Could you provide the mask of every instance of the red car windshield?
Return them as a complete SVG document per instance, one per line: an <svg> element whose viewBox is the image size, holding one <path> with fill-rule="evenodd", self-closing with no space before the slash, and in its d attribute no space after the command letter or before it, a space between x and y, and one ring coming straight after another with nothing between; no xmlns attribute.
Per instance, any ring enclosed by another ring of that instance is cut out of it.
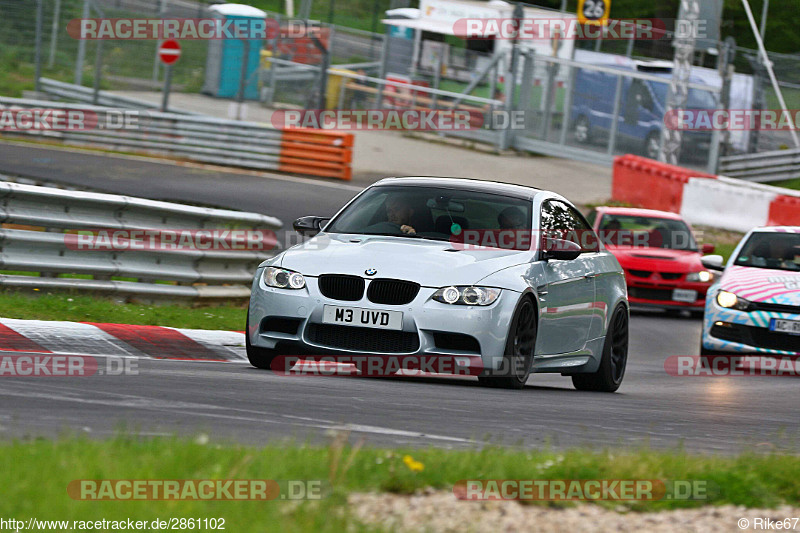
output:
<svg viewBox="0 0 800 533"><path fill-rule="evenodd" d="M607 246L622 247L663 248L667 249L697 251L697 244L689 228L683 221L679 220L651 217L627 215L605 214L601 220L599 231L600 238Z"/></svg>

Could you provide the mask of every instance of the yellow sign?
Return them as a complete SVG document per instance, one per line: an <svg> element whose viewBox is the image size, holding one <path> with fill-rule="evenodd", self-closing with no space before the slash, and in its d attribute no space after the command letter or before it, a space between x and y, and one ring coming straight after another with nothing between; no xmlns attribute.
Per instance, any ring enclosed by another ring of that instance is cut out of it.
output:
<svg viewBox="0 0 800 533"><path fill-rule="evenodd" d="M578 21L582 24L592 24L605 25L608 20L610 12L610 6L611 0L579 0L577 13Z"/></svg>

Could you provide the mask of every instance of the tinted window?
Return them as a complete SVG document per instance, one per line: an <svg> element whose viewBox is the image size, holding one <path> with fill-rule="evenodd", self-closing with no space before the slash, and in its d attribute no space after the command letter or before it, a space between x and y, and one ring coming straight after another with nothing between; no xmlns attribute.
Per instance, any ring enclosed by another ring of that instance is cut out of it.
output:
<svg viewBox="0 0 800 533"><path fill-rule="evenodd" d="M547 237L568 240L577 244L586 252L595 252L599 250L597 237L595 233L577 210L561 201L551 200L543 204L541 216L541 226L543 237Z"/></svg>
<svg viewBox="0 0 800 533"><path fill-rule="evenodd" d="M599 229L599 236L604 244L612 246L628 246L648 248L666 248L680 250L697 250L697 244L689 228L683 221L679 220L642 216L617 215L607 214L602 217Z"/></svg>
<svg viewBox="0 0 800 533"><path fill-rule="evenodd" d="M800 234L796 233L755 233L750 236L737 257L734 264L742 266L746 266L796 271L800 271Z"/></svg>
<svg viewBox="0 0 800 533"><path fill-rule="evenodd" d="M482 232L488 231L513 230L525 231L529 239L532 215L530 200L497 194L464 190L409 186L378 186L370 189L360 196L327 226L325 232L407 236L448 241L462 234L467 230ZM415 234L409 235L400 229L404 226L412 226ZM491 239L486 239L487 245L491 245Z"/></svg>

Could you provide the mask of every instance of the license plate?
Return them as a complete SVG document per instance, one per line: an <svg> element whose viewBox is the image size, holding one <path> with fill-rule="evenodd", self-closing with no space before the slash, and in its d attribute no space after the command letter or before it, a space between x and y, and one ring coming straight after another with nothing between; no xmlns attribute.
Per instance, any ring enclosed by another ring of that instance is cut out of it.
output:
<svg viewBox="0 0 800 533"><path fill-rule="evenodd" d="M776 319L772 319L770 325L770 330L778 332L786 333L796 335L800 335L800 321L790 320Z"/></svg>
<svg viewBox="0 0 800 533"><path fill-rule="evenodd" d="M393 330L401 330L403 313L399 311L389 311L352 307L325 305L323 312L323 323Z"/></svg>
<svg viewBox="0 0 800 533"><path fill-rule="evenodd" d="M672 295L672 300L675 301L685 302L692 303L697 300L697 291L693 290L678 289L674 289Z"/></svg>

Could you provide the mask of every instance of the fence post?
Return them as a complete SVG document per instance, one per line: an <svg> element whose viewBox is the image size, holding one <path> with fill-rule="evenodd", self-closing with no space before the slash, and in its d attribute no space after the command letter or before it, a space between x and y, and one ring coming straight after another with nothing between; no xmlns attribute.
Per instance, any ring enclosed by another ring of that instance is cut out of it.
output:
<svg viewBox="0 0 800 533"><path fill-rule="evenodd" d="M103 52L103 40L101 39L97 41L95 69L93 100L92 101L93 105L98 105L101 80L102 76Z"/></svg>
<svg viewBox="0 0 800 533"><path fill-rule="evenodd" d="M621 73L617 79L613 116L612 123L610 126L610 135L608 143L607 152L611 156L615 149L618 130L620 109L621 105L622 89L623 77ZM626 57L631 57L634 43L636 41L632 38L628 41Z"/></svg>
<svg viewBox="0 0 800 533"><path fill-rule="evenodd" d="M58 37L58 31L60 18L61 0L55 0L54 14L51 29L51 34L50 49L48 63L48 68L53 68L55 59L55 54L56 44Z"/></svg>
<svg viewBox="0 0 800 533"><path fill-rule="evenodd" d="M41 91L40 77L41 79L42 47L43 19L43 0L37 0L36 17L35 49L35 89L37 93Z"/></svg>
<svg viewBox="0 0 800 533"><path fill-rule="evenodd" d="M78 54L76 59L75 74L75 85L82 85L83 68L86 50L86 39L79 39L78 46ZM82 18L85 19L89 18L90 14L90 0L83 0L83 5Z"/></svg>
<svg viewBox="0 0 800 533"><path fill-rule="evenodd" d="M379 75L380 80L385 80L387 71L387 66L389 50L389 42L390 38L388 33L384 35ZM385 88L385 84L381 82L376 101L376 109L382 109L384 88Z"/></svg>

